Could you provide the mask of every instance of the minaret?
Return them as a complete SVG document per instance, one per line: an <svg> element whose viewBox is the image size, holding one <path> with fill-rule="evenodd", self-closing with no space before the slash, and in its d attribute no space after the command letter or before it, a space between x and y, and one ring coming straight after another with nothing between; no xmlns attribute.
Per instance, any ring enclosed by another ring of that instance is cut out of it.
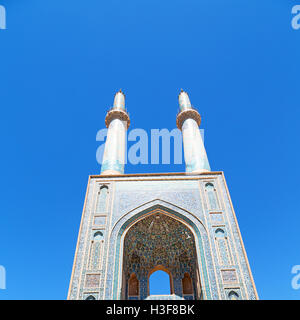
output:
<svg viewBox="0 0 300 320"><path fill-rule="evenodd" d="M125 108L125 95L121 90L115 95L113 108L109 110L106 116L105 121L106 126L108 129L103 158L101 169L101 175L116 175L124 173L126 138L126 130L129 128L130 122L129 116Z"/></svg>
<svg viewBox="0 0 300 320"><path fill-rule="evenodd" d="M179 101L180 111L177 117L177 126L182 132L184 148L184 155L186 166L186 173L199 173L206 172L210 171L210 167L207 156L206 152L200 132L199 128L201 121L201 117L197 110L195 110L192 106L188 95L185 91L181 90L179 97Z"/></svg>

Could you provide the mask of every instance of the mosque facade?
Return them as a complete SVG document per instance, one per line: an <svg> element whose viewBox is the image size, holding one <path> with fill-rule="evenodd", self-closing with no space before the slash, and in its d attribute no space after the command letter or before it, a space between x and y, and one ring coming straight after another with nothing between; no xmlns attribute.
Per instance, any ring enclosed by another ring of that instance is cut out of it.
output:
<svg viewBox="0 0 300 320"><path fill-rule="evenodd" d="M177 126L182 132L186 173L168 173L128 174L124 173L126 138L126 131L131 123L125 107L125 95L120 91L115 96L113 107L108 111L105 120L108 131L100 175L93 175L89 177L68 295L69 300L142 300L146 299L191 300L256 300L258 297L237 220L223 172L211 170L199 128L201 121L200 113L191 105L188 94L182 90L179 96L180 111L177 116ZM169 275L170 291L163 296L150 296L149 281L150 276L160 269Z"/></svg>

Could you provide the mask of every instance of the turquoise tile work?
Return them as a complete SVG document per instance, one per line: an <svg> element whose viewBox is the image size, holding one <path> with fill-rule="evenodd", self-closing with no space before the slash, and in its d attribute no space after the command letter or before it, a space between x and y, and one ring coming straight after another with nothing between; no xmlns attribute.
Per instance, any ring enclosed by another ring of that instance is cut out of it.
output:
<svg viewBox="0 0 300 320"><path fill-rule="evenodd" d="M82 218L68 299L147 299L156 297L148 297L149 273L157 268L169 273L171 281L171 291L177 297L188 299L257 299L257 295L237 223L223 173L206 173L195 175L178 174L174 175L132 175L112 177L94 176L90 178L86 200ZM100 230L102 235L100 240L93 236ZM103 185L108 187L102 195ZM161 217L155 220L156 215Z"/></svg>
<svg viewBox="0 0 300 320"><path fill-rule="evenodd" d="M207 299L211 299L211 295L207 272L207 267L205 257L203 251L203 247L200 233L196 225L185 216L178 213L160 204L161 205L157 204L149 208L136 214L132 217L127 219L125 223L120 227L117 238L115 261L114 274L114 279L113 286L114 284L113 293L113 299L117 299L121 298L120 293L117 292L118 285L120 277L119 274L119 262L122 258L120 255L120 250L121 240L124 232L133 222L141 217L146 215L156 210L161 213L166 213L172 216L176 217L185 222L193 229L196 234L196 240L198 244L200 253L200 260L198 261L202 268L204 277L204 284L206 291ZM184 269L180 271L184 273ZM183 273L181 276L183 277Z"/></svg>

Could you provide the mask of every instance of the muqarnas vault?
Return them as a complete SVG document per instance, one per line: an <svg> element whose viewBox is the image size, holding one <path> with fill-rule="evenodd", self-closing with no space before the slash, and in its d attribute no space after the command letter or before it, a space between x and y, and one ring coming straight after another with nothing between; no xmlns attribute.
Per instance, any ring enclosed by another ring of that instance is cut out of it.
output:
<svg viewBox="0 0 300 320"><path fill-rule="evenodd" d="M208 300L258 299L250 268L223 172L215 172L211 171L199 128L201 120L200 114L191 104L187 92L181 91L179 95L180 111L177 116L177 126L182 132L186 172L182 173L124 174L126 135L130 122L129 116L125 108L125 95L120 91L115 96L113 107L107 113L105 122L108 129L100 175L94 175L89 177L68 295L68 299L95 300L121 300L165 299ZM163 296L150 295L149 278L156 270L162 270L170 276L170 292Z"/></svg>

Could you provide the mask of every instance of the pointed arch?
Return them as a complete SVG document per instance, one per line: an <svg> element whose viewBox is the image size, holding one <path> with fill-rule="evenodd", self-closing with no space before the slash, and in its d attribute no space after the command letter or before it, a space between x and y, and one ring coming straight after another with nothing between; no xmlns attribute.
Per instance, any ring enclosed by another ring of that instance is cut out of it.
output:
<svg viewBox="0 0 300 320"><path fill-rule="evenodd" d="M129 298L134 297L139 297L139 281L135 274L136 273L132 273L129 279L128 284L128 294Z"/></svg>
<svg viewBox="0 0 300 320"><path fill-rule="evenodd" d="M135 273L139 279L141 284L140 291L140 299L144 299L148 297L150 293L150 282L149 274L159 270L166 272L169 276L170 286L173 288L172 293L182 297L182 282L183 272L189 272L194 281L200 283L200 279L197 278L198 262L195 243L195 236L187 226L177 219L175 219L161 210L154 210L151 214L144 217L129 227L123 241L123 250L122 271L123 279L121 290L123 299L128 299L128 295L126 295L126 289L130 274ZM201 289L198 291L200 296Z"/></svg>
<svg viewBox="0 0 300 320"><path fill-rule="evenodd" d="M211 284L216 282L214 273L209 280L208 267L211 263L211 259L207 260L206 255L212 252L204 252L204 247L207 246L208 238L207 232L201 220L194 214L165 201L158 199L143 204L137 208L130 211L125 214L114 224L110 238L114 242L111 247L110 256L113 257L113 262L114 269L111 289L106 287L106 292L111 292L111 299L119 299L124 298L121 293L122 283L122 275L123 259L122 255L123 251L123 241L127 232L133 224L157 211L169 216L183 223L194 235L196 242L196 250L199 267L197 271L197 275L202 284L201 291L201 297L209 300L212 299Z"/></svg>
<svg viewBox="0 0 300 320"><path fill-rule="evenodd" d="M234 291L230 291L228 295L229 300L239 300L239 297L238 293Z"/></svg>
<svg viewBox="0 0 300 320"><path fill-rule="evenodd" d="M103 239L104 237L103 232L101 231L96 231L93 236L93 237L95 241L99 241Z"/></svg>
<svg viewBox="0 0 300 320"><path fill-rule="evenodd" d="M147 279L148 278L149 287L148 288L148 296L149 296L151 292L150 283L150 279L153 274L158 271L161 271L165 273L169 276L169 284L170 294L174 294L174 288L172 276L171 272L166 268L162 265L158 265L153 268L153 269L149 271L148 275Z"/></svg>
<svg viewBox="0 0 300 320"><path fill-rule="evenodd" d="M185 273L183 278L182 281L182 289L183 295L193 295L193 287L192 280L189 274L190 273Z"/></svg>
<svg viewBox="0 0 300 320"><path fill-rule="evenodd" d="M98 213L102 213L106 211L107 207L107 198L109 190L107 185L102 185L99 190L98 195L96 207L96 212Z"/></svg>
<svg viewBox="0 0 300 320"><path fill-rule="evenodd" d="M209 205L210 210L215 210L219 209L218 197L217 196L215 187L213 183L210 182L205 184L205 191L207 194Z"/></svg>

